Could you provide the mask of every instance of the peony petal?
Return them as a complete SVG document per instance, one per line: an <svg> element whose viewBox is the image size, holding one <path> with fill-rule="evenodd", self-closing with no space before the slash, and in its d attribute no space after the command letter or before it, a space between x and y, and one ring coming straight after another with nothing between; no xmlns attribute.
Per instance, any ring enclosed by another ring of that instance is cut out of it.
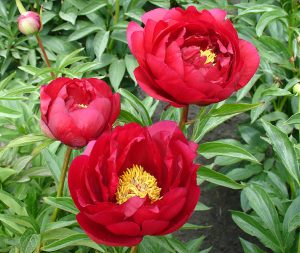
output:
<svg viewBox="0 0 300 253"><path fill-rule="evenodd" d="M89 142L85 149L83 153L83 155L85 155L89 156L93 148L96 141L97 140L93 140Z"/></svg>
<svg viewBox="0 0 300 253"><path fill-rule="evenodd" d="M157 22L164 19L165 15L167 14L169 10L161 8L156 8L156 9L149 11L144 14L141 19L142 19L142 21L146 26L147 21L150 19Z"/></svg>
<svg viewBox="0 0 300 253"><path fill-rule="evenodd" d="M72 161L68 174L68 184L70 193L74 202L78 209L79 209L83 208L78 199L78 192L81 188L82 182L82 180L78 180L83 178L84 171L87 170L89 157L84 155L82 155L77 157Z"/></svg>
<svg viewBox="0 0 300 253"><path fill-rule="evenodd" d="M78 109L69 113L69 115L72 119L77 127L81 131L81 135L88 140L91 140L99 136L103 130L107 127L110 115L111 109L111 103L109 99L105 98L97 98L85 109Z"/></svg>
<svg viewBox="0 0 300 253"><path fill-rule="evenodd" d="M46 122L48 121L47 118L48 109L52 99L51 98L46 92L46 86L41 86L40 91L40 107L41 115L42 119Z"/></svg>
<svg viewBox="0 0 300 253"><path fill-rule="evenodd" d="M122 205L125 209L124 208L124 213L127 218L130 217L135 214L136 211L145 203L146 199L146 198L133 197L129 199L124 203Z"/></svg>
<svg viewBox="0 0 300 253"><path fill-rule="evenodd" d="M45 122L41 119L40 122L40 127L43 133L50 138L55 139L55 138L48 127Z"/></svg>
<svg viewBox="0 0 300 253"><path fill-rule="evenodd" d="M168 227L169 223L169 221L157 220L148 220L142 223L142 233L145 235L157 235L159 234Z"/></svg>
<svg viewBox="0 0 300 253"><path fill-rule="evenodd" d="M137 31L142 32L144 29L136 23L132 21L130 22L129 22L126 33L128 45L130 50L132 51L132 34Z"/></svg>
<svg viewBox="0 0 300 253"><path fill-rule="evenodd" d="M106 227L109 231L113 233L118 235L133 236L139 236L141 233L140 227L136 223L128 221L123 221L125 222L121 222L108 225Z"/></svg>
<svg viewBox="0 0 300 253"><path fill-rule="evenodd" d="M208 10L216 20L220 22L224 21L227 14L226 11L225 11L221 9L216 9L218 8L214 9Z"/></svg>
<svg viewBox="0 0 300 253"><path fill-rule="evenodd" d="M150 77L146 71L144 71L142 67L139 67L135 69L134 74L136 79L142 90L150 96L155 98L172 104L173 106L178 107L183 107L178 103L176 103L174 98L171 98L169 94L168 94L160 88L156 88L155 81Z"/></svg>
<svg viewBox="0 0 300 253"><path fill-rule="evenodd" d="M48 126L55 138L59 140L65 144L74 147L81 147L85 146L87 142L85 138L81 134L80 130L76 126L73 120L68 114L66 110L64 101L58 97L53 102L49 110L48 119Z"/></svg>
<svg viewBox="0 0 300 253"><path fill-rule="evenodd" d="M45 92L53 99L55 99L58 95L63 86L67 85L73 79L63 77L59 77L49 83L48 85L44 86L45 88Z"/></svg>
<svg viewBox="0 0 300 253"><path fill-rule="evenodd" d="M121 97L120 99L120 94L116 93L113 95L112 102L112 110L111 108L110 118L108 122L108 126L110 129L118 117L120 113L121 107L120 109L121 105L120 103Z"/></svg>
<svg viewBox="0 0 300 253"><path fill-rule="evenodd" d="M243 60L244 64L241 71L240 75L240 79L238 85L235 89L239 89L246 85L250 80L253 76L259 67L260 59L257 49L250 42L240 39L239 42L240 54L240 58Z"/></svg>
<svg viewBox="0 0 300 253"><path fill-rule="evenodd" d="M142 241L143 237L141 236L130 236L120 235L112 233L109 231L103 226L99 225L95 223L91 220L87 218L84 214L80 213L76 216L76 217L79 224L82 228L92 240L96 242L96 243L103 244L110 246L126 246L130 247L138 244Z"/></svg>

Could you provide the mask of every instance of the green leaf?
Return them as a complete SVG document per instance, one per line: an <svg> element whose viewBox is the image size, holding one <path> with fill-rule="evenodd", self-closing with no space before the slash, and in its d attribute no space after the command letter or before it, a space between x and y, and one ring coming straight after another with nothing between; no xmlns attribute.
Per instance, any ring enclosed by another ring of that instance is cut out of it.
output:
<svg viewBox="0 0 300 253"><path fill-rule="evenodd" d="M216 109L212 110L212 116L215 117L230 115L238 113L246 112L247 111L262 105L261 103L256 103L258 104L225 104Z"/></svg>
<svg viewBox="0 0 300 253"><path fill-rule="evenodd" d="M125 63L127 71L133 81L136 83L136 81L133 71L134 73L134 71L138 66L138 64L134 56L132 55L127 54L125 57Z"/></svg>
<svg viewBox="0 0 300 253"><path fill-rule="evenodd" d="M283 123L287 124L300 124L300 113L297 113L293 115L285 122Z"/></svg>
<svg viewBox="0 0 300 253"><path fill-rule="evenodd" d="M31 253L39 246L41 237L37 234L31 229L27 229L23 235L21 236L20 240L21 252L24 253Z"/></svg>
<svg viewBox="0 0 300 253"><path fill-rule="evenodd" d="M202 166L203 167L200 167L197 173L200 178L208 181L217 185L218 185L233 189L242 189L244 186L236 182L223 174L220 173L206 167Z"/></svg>
<svg viewBox="0 0 300 253"><path fill-rule="evenodd" d="M52 206L60 209L71 213L76 214L78 213L78 210L74 204L72 198L68 197L45 197L43 198L45 202L46 203Z"/></svg>
<svg viewBox="0 0 300 253"><path fill-rule="evenodd" d="M118 121L125 123L128 123L135 122L141 125L143 125L143 124L136 116L131 113L125 110L121 110L119 115L118 117Z"/></svg>
<svg viewBox="0 0 300 253"><path fill-rule="evenodd" d="M299 220L300 208L300 196L297 197L297 198L293 200L293 201L288 208L285 214L283 224L283 234L286 236L298 227L300 226Z"/></svg>
<svg viewBox="0 0 300 253"><path fill-rule="evenodd" d="M95 35L94 39L93 44L94 51L97 58L99 61L101 58L101 57L105 50L108 42L109 40L109 36L110 32L108 31L100 31Z"/></svg>
<svg viewBox="0 0 300 253"><path fill-rule="evenodd" d="M75 57L82 51L85 49L81 48L80 48L67 55L63 56L63 57L58 59L56 63L58 69L60 70L71 64L75 62L80 59L84 59L86 57L80 56ZM75 61L74 60L75 58Z"/></svg>
<svg viewBox="0 0 300 253"><path fill-rule="evenodd" d="M98 1L92 1L87 4L86 7L83 8L79 13L79 15L87 15L96 11L106 6L106 1L100 0L96 0Z"/></svg>
<svg viewBox="0 0 300 253"><path fill-rule="evenodd" d="M251 216L242 212L236 211L231 211L234 222L244 231L249 234L258 238L265 246L270 248L276 252L282 252L279 246L277 241L271 233L261 225L262 224Z"/></svg>
<svg viewBox="0 0 300 253"><path fill-rule="evenodd" d="M104 248L91 241L87 236L86 234L78 233L77 234L71 235L66 237L62 239L56 240L53 242L42 247L42 251L50 252L59 250L65 248L69 246L87 246L94 249L98 250L101 252L105 252Z"/></svg>
<svg viewBox="0 0 300 253"><path fill-rule="evenodd" d="M238 158L244 160L250 161L255 163L259 163L259 161L250 153L241 147L230 144L217 141L213 141L215 142L208 142L200 144L198 149L198 153L203 156L210 158L216 156L224 156Z"/></svg>
<svg viewBox="0 0 300 253"><path fill-rule="evenodd" d="M244 98L254 85L259 79L262 75L260 74L255 74L252 78L248 83L248 84L241 89L237 92L237 101L239 101L243 98Z"/></svg>
<svg viewBox="0 0 300 253"><path fill-rule="evenodd" d="M36 135L30 134L28 135L22 136L8 143L8 146L7 144L6 148L10 148L22 146L30 145L37 142L40 142L45 141L50 139L43 135Z"/></svg>
<svg viewBox="0 0 300 253"><path fill-rule="evenodd" d="M69 41L75 41L80 39L88 35L96 32L103 29L98 26L92 25L91 23L91 25L81 28L73 32L73 33L69 35L68 40Z"/></svg>
<svg viewBox="0 0 300 253"><path fill-rule="evenodd" d="M128 91L124 89L120 89L119 88L118 93L120 93L122 99L129 104L131 108L128 108L128 110L130 109L135 111L135 117L140 118L140 120L142 123L142 125L151 125L152 123L152 121L148 113L148 112L141 101L135 96Z"/></svg>
<svg viewBox="0 0 300 253"><path fill-rule="evenodd" d="M30 228L34 229L35 232L39 232L39 226L35 220L34 218L27 216L12 215L4 214L0 214L0 220L3 222L10 222L11 224L14 223L14 224L28 228Z"/></svg>
<svg viewBox="0 0 300 253"><path fill-rule="evenodd" d="M73 220L69 221L60 221L52 222L48 224L47 225L45 231L46 232L52 230L66 227L71 226L77 224L77 220Z"/></svg>
<svg viewBox="0 0 300 253"><path fill-rule="evenodd" d="M238 14L239 17L248 14L255 14L265 12L269 12L277 10L279 10L280 12L281 8L279 7L274 5L264 4L258 4L260 5L255 4L254 6L249 6L243 11ZM239 6L238 4L237 6Z"/></svg>
<svg viewBox="0 0 300 253"><path fill-rule="evenodd" d="M252 166L248 166L245 168L235 168L227 173L227 174L225 175L234 180L244 180L249 178L261 172L262 171L262 167L258 165L254 165Z"/></svg>
<svg viewBox="0 0 300 253"><path fill-rule="evenodd" d="M266 253L254 244L241 238L239 238L243 248L244 252L245 253Z"/></svg>
<svg viewBox="0 0 300 253"><path fill-rule="evenodd" d="M265 225L277 239L279 245L283 244L282 237L280 230L280 223L279 219L278 214L272 201L268 194L266 193L264 189L257 185L252 185L244 189L247 198L248 198L251 208L254 209Z"/></svg>
<svg viewBox="0 0 300 253"><path fill-rule="evenodd" d="M299 166L295 150L292 143L287 136L287 135L280 130L276 127L269 123L262 120L263 125L267 133L267 135L270 139L274 150L281 161L291 176L300 184L300 179Z"/></svg>
<svg viewBox="0 0 300 253"><path fill-rule="evenodd" d="M112 62L109 68L109 77L111 84L115 91L117 91L119 87L125 73L126 68L125 67L125 63L123 59L119 60L116 60Z"/></svg>
<svg viewBox="0 0 300 253"><path fill-rule="evenodd" d="M292 95L288 90L282 89L276 87L272 87L270 88L269 88L265 90L261 93L261 97L272 96L288 96Z"/></svg>
<svg viewBox="0 0 300 253"><path fill-rule="evenodd" d="M11 73L9 76L8 76L2 80L0 82L0 90L2 90L6 88L6 86L8 86L13 78L15 78L16 74L16 72Z"/></svg>
<svg viewBox="0 0 300 253"><path fill-rule="evenodd" d="M51 172L56 183L58 183L60 176L60 168L54 154L51 152L50 152L48 148L46 148L41 151L41 152L46 162L47 167L48 167Z"/></svg>
<svg viewBox="0 0 300 253"><path fill-rule="evenodd" d="M0 117L14 118L18 118L22 116L23 115L19 112L10 108L6 107L2 105L0 105Z"/></svg>
<svg viewBox="0 0 300 253"><path fill-rule="evenodd" d="M77 11L74 7L70 9L69 8L68 12L66 12L60 11L59 14L60 18L66 21L72 23L70 24L75 25L76 20L77 16Z"/></svg>
<svg viewBox="0 0 300 253"><path fill-rule="evenodd" d="M283 9L279 9L279 10L272 11L263 13L258 22L256 26L256 34L260 37L262 34L266 26L271 22L276 19L281 18L287 16L287 14Z"/></svg>
<svg viewBox="0 0 300 253"><path fill-rule="evenodd" d="M11 176L17 173L16 172L16 171L12 169L8 168L4 168L0 167L0 182L2 183L6 180Z"/></svg>
<svg viewBox="0 0 300 253"><path fill-rule="evenodd" d="M189 230L204 229L212 227L210 226L205 226L188 223L186 223L179 229L182 230Z"/></svg>
<svg viewBox="0 0 300 253"><path fill-rule="evenodd" d="M205 238L204 236L199 236L201 237L191 240L189 240L186 244L187 248L189 253L198 253L199 251L199 249L203 242Z"/></svg>
<svg viewBox="0 0 300 253"><path fill-rule="evenodd" d="M211 209L211 207L209 207L204 204L200 202L198 202L194 210L195 211L206 211Z"/></svg>
<svg viewBox="0 0 300 253"><path fill-rule="evenodd" d="M7 206L15 213L21 216L26 216L28 215L26 209L22 203L17 199L13 196L6 192L0 189L0 201L1 201Z"/></svg>

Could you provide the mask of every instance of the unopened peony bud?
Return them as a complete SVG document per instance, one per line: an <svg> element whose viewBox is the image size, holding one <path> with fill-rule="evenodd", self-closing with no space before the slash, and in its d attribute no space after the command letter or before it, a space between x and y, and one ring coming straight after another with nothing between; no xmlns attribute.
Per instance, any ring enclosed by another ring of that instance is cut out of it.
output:
<svg viewBox="0 0 300 253"><path fill-rule="evenodd" d="M294 94L299 96L300 94L300 83L297 83L295 86L294 84L293 91Z"/></svg>
<svg viewBox="0 0 300 253"><path fill-rule="evenodd" d="M18 21L18 25L20 32L26 35L30 35L34 34L38 32L42 29L42 26L40 16L38 13L30 11L27 11L19 16Z"/></svg>

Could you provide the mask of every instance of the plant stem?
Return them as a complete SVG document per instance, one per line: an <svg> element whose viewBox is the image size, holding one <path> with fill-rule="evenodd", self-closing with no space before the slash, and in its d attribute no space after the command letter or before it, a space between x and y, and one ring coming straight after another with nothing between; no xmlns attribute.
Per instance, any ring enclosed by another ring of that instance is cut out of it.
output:
<svg viewBox="0 0 300 253"><path fill-rule="evenodd" d="M300 112L300 96L298 93L298 112ZM300 143L300 123L298 126L299 135L299 139L298 140Z"/></svg>
<svg viewBox="0 0 300 253"><path fill-rule="evenodd" d="M130 253L136 253L138 249L138 246L135 246L131 247Z"/></svg>
<svg viewBox="0 0 300 253"><path fill-rule="evenodd" d="M16 0L16 4L18 9L21 14L22 14L26 12L27 12L22 3L21 0Z"/></svg>
<svg viewBox="0 0 300 253"><path fill-rule="evenodd" d="M48 67L51 68L50 62L49 60L46 52L41 39L39 35L37 33L35 36L38 42L40 49L41 49L44 60ZM55 74L52 72L50 72L51 76L54 80L55 77Z"/></svg>
<svg viewBox="0 0 300 253"><path fill-rule="evenodd" d="M118 21L119 21L120 7L120 1L118 0L116 0L115 5L115 9L113 19L113 24L116 25L117 25ZM114 41L114 40L110 38L110 41L108 46L108 50L111 51L113 47Z"/></svg>
<svg viewBox="0 0 300 253"><path fill-rule="evenodd" d="M68 147L67 148L64 159L63 165L61 170L61 174L58 187L57 193L56 197L61 197L63 192L64 186L64 184L68 167L69 162L72 150L72 148ZM56 207L53 213L51 218L51 222L53 222L56 220L59 209L57 208Z"/></svg>
<svg viewBox="0 0 300 253"><path fill-rule="evenodd" d="M115 11L114 20L114 24L115 26L118 22L119 18L120 7L120 3L119 0L116 0L115 5Z"/></svg>
<svg viewBox="0 0 300 253"><path fill-rule="evenodd" d="M187 121L188 115L189 106L188 105L184 107L183 107L181 116L179 124L179 128L182 130L184 130L184 127Z"/></svg>

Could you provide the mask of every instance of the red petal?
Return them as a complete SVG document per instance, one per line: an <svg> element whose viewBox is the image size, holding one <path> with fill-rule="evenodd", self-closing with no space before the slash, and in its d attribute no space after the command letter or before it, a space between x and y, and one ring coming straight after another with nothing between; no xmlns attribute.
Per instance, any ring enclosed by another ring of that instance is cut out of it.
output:
<svg viewBox="0 0 300 253"><path fill-rule="evenodd" d="M87 142L85 138L81 134L80 130L76 126L71 118L68 114L66 110L64 101L58 97L53 102L48 115L48 126L55 138L59 140L65 144L74 147L81 147L85 146Z"/></svg>
<svg viewBox="0 0 300 253"><path fill-rule="evenodd" d="M241 79L240 77L239 83L237 89L239 89L246 85L250 80L258 69L260 61L260 58L256 48L250 42L240 39L239 42L240 53L240 57L242 60L244 64L240 74Z"/></svg>
<svg viewBox="0 0 300 253"><path fill-rule="evenodd" d="M136 23L132 21L128 24L128 25L126 33L128 45L131 51L132 51L132 38L131 38L133 33L138 31L142 31L145 30Z"/></svg>
<svg viewBox="0 0 300 253"><path fill-rule="evenodd" d="M157 220L148 220L142 223L142 231L143 235L155 235L159 234L164 230L166 229L169 224L169 221Z"/></svg>
<svg viewBox="0 0 300 253"><path fill-rule="evenodd" d="M84 155L82 155L77 157L72 161L68 174L68 184L70 193L74 202L78 209L79 209L83 208L78 199L78 190L82 189L81 183L82 185L82 179L84 175L84 171L87 170L89 157ZM89 199L88 197L87 200Z"/></svg>
<svg viewBox="0 0 300 253"><path fill-rule="evenodd" d="M136 223L128 221L123 221L125 222L116 223L108 225L106 227L109 231L115 234L120 235L138 236L142 233L141 232L140 228Z"/></svg>
<svg viewBox="0 0 300 253"><path fill-rule="evenodd" d="M220 22L224 21L227 14L226 11L225 11L221 9L210 9L212 10L208 10L216 20Z"/></svg>
<svg viewBox="0 0 300 253"><path fill-rule="evenodd" d="M83 229L91 239L95 241L96 243L103 244L110 246L126 246L130 247L138 244L142 241L143 237L141 236L132 236L134 237L128 236L120 235L112 233L109 231L104 227L95 223L91 220L87 218L84 214L80 213L76 216L78 222Z"/></svg>
<svg viewBox="0 0 300 253"><path fill-rule="evenodd" d="M142 21L145 25L149 19L150 19L157 22L164 19L165 15L167 14L169 10L161 8L157 8L155 9L145 13L142 17Z"/></svg>

